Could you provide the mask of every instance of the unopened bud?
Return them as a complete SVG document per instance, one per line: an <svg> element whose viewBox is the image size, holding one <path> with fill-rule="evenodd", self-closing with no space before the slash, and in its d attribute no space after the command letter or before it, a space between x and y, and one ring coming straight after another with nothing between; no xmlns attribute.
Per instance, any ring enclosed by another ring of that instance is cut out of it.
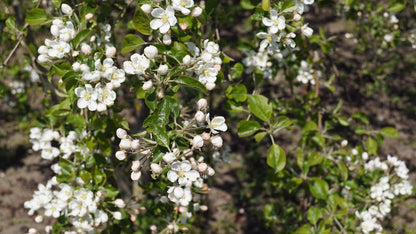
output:
<svg viewBox="0 0 416 234"><path fill-rule="evenodd" d="M68 4L63 3L61 6L61 10L63 14L67 15L71 15L73 10L72 9Z"/></svg>
<svg viewBox="0 0 416 234"><path fill-rule="evenodd" d="M210 133L204 132L201 134L202 139L208 141L210 138Z"/></svg>
<svg viewBox="0 0 416 234"><path fill-rule="evenodd" d="M87 21L91 20L94 16L92 13L89 13L85 15L85 20Z"/></svg>
<svg viewBox="0 0 416 234"><path fill-rule="evenodd" d="M206 163L200 163L198 166L198 170L199 172L203 172L207 170L208 167Z"/></svg>
<svg viewBox="0 0 416 234"><path fill-rule="evenodd" d="M116 135L119 139L123 139L127 137L127 131L121 128L118 128L116 131Z"/></svg>
<svg viewBox="0 0 416 234"><path fill-rule="evenodd" d="M202 13L202 8L197 6L197 7L194 8L191 13L191 16L196 17L200 16Z"/></svg>
<svg viewBox="0 0 416 234"><path fill-rule="evenodd" d="M113 213L113 217L117 220L121 220L122 219L122 215L121 212L117 211Z"/></svg>
<svg viewBox="0 0 416 234"><path fill-rule="evenodd" d="M195 115L195 118L197 122L201 123L205 121L205 114L201 111L197 111Z"/></svg>
<svg viewBox="0 0 416 234"><path fill-rule="evenodd" d="M206 90L210 90L209 91L214 89L216 86L216 84L211 82L209 82L205 84L205 87L208 89Z"/></svg>
<svg viewBox="0 0 416 234"><path fill-rule="evenodd" d="M214 136L212 137L211 138L211 142L213 145L214 146L218 148L222 147L223 143L223 138L222 140L221 136Z"/></svg>
<svg viewBox="0 0 416 234"><path fill-rule="evenodd" d="M170 45L172 43L171 36L168 34L164 34L162 39L163 43L163 44L168 45Z"/></svg>
<svg viewBox="0 0 416 234"><path fill-rule="evenodd" d="M126 152L124 151L118 151L115 153L115 157L119 160L121 161L125 159L126 157Z"/></svg>
<svg viewBox="0 0 416 234"><path fill-rule="evenodd" d="M149 4L143 4L141 7L141 8L143 11L144 12L148 14L150 14L152 10L152 6Z"/></svg>
<svg viewBox="0 0 416 234"><path fill-rule="evenodd" d="M144 82L142 88L145 92L146 91L150 90L153 86L153 84L151 80Z"/></svg>
<svg viewBox="0 0 416 234"><path fill-rule="evenodd" d="M201 211L207 211L208 209L209 208L205 205L201 205L200 208Z"/></svg>
<svg viewBox="0 0 416 234"><path fill-rule="evenodd" d="M81 45L81 52L86 55L87 55L91 54L92 50L92 49L88 44L84 43Z"/></svg>
<svg viewBox="0 0 416 234"><path fill-rule="evenodd" d="M151 163L150 168L151 166L151 170L156 174L159 174L163 172L163 170L160 165L155 163Z"/></svg>
<svg viewBox="0 0 416 234"><path fill-rule="evenodd" d="M348 145L348 141L347 140L343 140L341 143L342 148L343 147L346 147Z"/></svg>
<svg viewBox="0 0 416 234"><path fill-rule="evenodd" d="M191 62L191 57L188 55L184 56L184 58L182 60L185 66L186 64L186 66L189 65Z"/></svg>
<svg viewBox="0 0 416 234"><path fill-rule="evenodd" d="M182 230L181 231L185 233L189 231L189 228L188 227L184 227L180 229Z"/></svg>
<svg viewBox="0 0 416 234"><path fill-rule="evenodd" d="M213 168L209 167L207 170L208 177L209 176L213 176L215 174L215 170Z"/></svg>
<svg viewBox="0 0 416 234"><path fill-rule="evenodd" d="M106 45L106 49L105 53L107 58L111 58L115 56L116 52L117 51L115 47L111 45L109 46L110 45Z"/></svg>
<svg viewBox="0 0 416 234"><path fill-rule="evenodd" d="M114 204L119 208L124 208L125 207L125 203L122 199L118 198L119 199L114 200Z"/></svg>
<svg viewBox="0 0 416 234"><path fill-rule="evenodd" d="M197 105L199 110L201 110L206 109L208 104L206 99L202 98L198 100Z"/></svg>
<svg viewBox="0 0 416 234"><path fill-rule="evenodd" d="M169 67L165 64L161 64L163 65L160 65L157 71L158 74L161 75L166 75L168 73Z"/></svg>
<svg viewBox="0 0 416 234"><path fill-rule="evenodd" d="M359 152L355 149L352 149L352 153L353 155L357 155L358 153Z"/></svg>
<svg viewBox="0 0 416 234"><path fill-rule="evenodd" d="M138 160L136 160L132 162L131 170L134 171L138 171L141 165L140 161Z"/></svg>
<svg viewBox="0 0 416 234"><path fill-rule="evenodd" d="M80 71L80 65L82 65L78 62L76 62L72 64L72 67L73 71L77 72Z"/></svg>
<svg viewBox="0 0 416 234"><path fill-rule="evenodd" d="M35 221L36 223L40 223L43 222L43 216L39 215L35 217Z"/></svg>
<svg viewBox="0 0 416 234"><path fill-rule="evenodd" d="M189 26L185 23L179 23L179 28L180 26L181 30L186 30L188 27Z"/></svg>
<svg viewBox="0 0 416 234"><path fill-rule="evenodd" d="M296 21L294 22L299 21L300 21L302 17L301 16L299 13L295 12L293 17L293 21Z"/></svg>
<svg viewBox="0 0 416 234"><path fill-rule="evenodd" d="M147 46L144 50L144 52L145 56L149 58L150 59L151 59L155 58L158 54L158 50L155 46L151 45L149 46Z"/></svg>
<svg viewBox="0 0 416 234"><path fill-rule="evenodd" d="M368 160L369 155L368 154L367 152L363 152L362 154L362 158L364 161Z"/></svg>
<svg viewBox="0 0 416 234"><path fill-rule="evenodd" d="M166 153L163 157L163 159L166 163L170 163L173 162L176 158L176 157L173 153L169 152L170 153Z"/></svg>
<svg viewBox="0 0 416 234"><path fill-rule="evenodd" d="M204 143L203 138L199 135L197 135L193 138L192 143L193 147L197 149L202 147Z"/></svg>
<svg viewBox="0 0 416 234"><path fill-rule="evenodd" d="M57 25L51 25L50 31L51 33L54 37L58 37L60 33L59 32L59 26Z"/></svg>
<svg viewBox="0 0 416 234"><path fill-rule="evenodd" d="M49 56L45 54L40 54L37 59L39 63L46 63L50 61L49 58Z"/></svg>
<svg viewBox="0 0 416 234"><path fill-rule="evenodd" d="M127 138L125 138L121 140L119 144L120 149L125 150L130 150L131 148L131 142L133 142L129 139Z"/></svg>
<svg viewBox="0 0 416 234"><path fill-rule="evenodd" d="M179 206L179 211L180 213L184 213L188 211L187 210L185 207L181 206L180 208Z"/></svg>
<svg viewBox="0 0 416 234"><path fill-rule="evenodd" d="M132 140L131 147L134 151L135 150L139 149L140 145L140 140L138 139L134 139L136 140Z"/></svg>
<svg viewBox="0 0 416 234"><path fill-rule="evenodd" d="M131 174L131 179L134 181L136 181L140 179L141 175L141 171L133 171Z"/></svg>
<svg viewBox="0 0 416 234"><path fill-rule="evenodd" d="M80 54L79 51L74 50L73 52L72 50L72 57L76 57Z"/></svg>

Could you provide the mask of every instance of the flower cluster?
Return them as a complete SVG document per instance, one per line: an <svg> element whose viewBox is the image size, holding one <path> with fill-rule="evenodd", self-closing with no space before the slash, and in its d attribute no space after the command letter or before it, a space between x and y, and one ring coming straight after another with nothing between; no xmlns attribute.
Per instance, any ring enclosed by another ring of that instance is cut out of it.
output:
<svg viewBox="0 0 416 234"><path fill-rule="evenodd" d="M309 62L303 60L300 65L301 65L299 70L298 71L298 75L296 76L296 80L304 84L310 83L310 84L314 85L315 83L315 71L318 79L319 75L320 77L320 71L316 71L312 68L312 65L308 63Z"/></svg>
<svg viewBox="0 0 416 234"><path fill-rule="evenodd" d="M50 31L54 38L52 40L48 39L45 40L45 44L39 47L38 50L39 55L37 60L41 63L46 63L51 62L52 59L61 59L71 51L71 46L69 43L76 35L76 31L73 22L69 21L64 21L63 18L58 18L53 20L52 25ZM67 11L68 7L71 8L66 4L62 4L61 10L63 14L67 15L71 15L73 10Z"/></svg>
<svg viewBox="0 0 416 234"><path fill-rule="evenodd" d="M93 232L101 225L105 225L109 218L110 212L99 208L101 203L104 198L104 191L99 190L94 192L82 187L74 187L65 183L59 183L56 181L56 177L54 177L45 184L47 185L39 184L38 186L38 190L34 192L32 199L24 203L25 208L29 209L28 214L31 215L38 213L38 215L35 220L38 222L42 222L44 216L57 218L64 215L68 218L68 222L74 227L73 232L64 232L67 233L89 233ZM43 214L39 213L42 208L43 210Z"/></svg>
<svg viewBox="0 0 416 234"><path fill-rule="evenodd" d="M279 61L292 50L297 46L294 40L296 34L287 30L287 20L285 16L286 11L279 12L275 9L270 9L270 16L261 18L263 25L267 27L267 31L257 33L256 35L260 40L259 48L257 52L253 51L246 52L247 57L243 59L243 64L248 68L245 73L251 73L256 69L260 70L263 74L264 78L271 78L272 76L271 62L269 62L269 56ZM300 2L296 1L292 14L294 18L290 21L297 22L301 20L301 15L304 11L305 4L310 5L315 1L308 1ZM313 30L305 24L298 28L304 36L309 37L313 34Z"/></svg>
<svg viewBox="0 0 416 234"><path fill-rule="evenodd" d="M377 170L380 170L384 172L385 176L381 177L376 184L372 185L370 191L370 196L371 200L369 208L360 212L356 211L356 216L362 221L360 227L363 233L377 232L381 233L383 229L378 221L382 221L387 214L391 212L391 205L392 201L396 196L405 195L411 195L413 186L410 183L408 179L408 173L409 171L404 162L395 157L388 155L386 161L382 161L378 158L366 162L364 166L366 171L369 172ZM366 154L363 159L367 158Z"/></svg>
<svg viewBox="0 0 416 234"><path fill-rule="evenodd" d="M37 128L39 127L35 127L30 129L30 142L33 144L32 149L35 151L41 151L41 156L43 159L52 160L57 157L61 156L66 159L76 152L80 152L82 156L83 155L87 154L88 150L85 146L79 146L78 143L83 138L73 131L70 131L66 137L60 135L60 133L47 128L43 129ZM56 145L59 144L59 147Z"/></svg>

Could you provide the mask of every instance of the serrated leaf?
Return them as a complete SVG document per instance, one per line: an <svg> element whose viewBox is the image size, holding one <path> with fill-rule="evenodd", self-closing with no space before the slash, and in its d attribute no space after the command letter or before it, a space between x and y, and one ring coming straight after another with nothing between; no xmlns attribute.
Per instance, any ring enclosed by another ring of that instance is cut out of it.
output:
<svg viewBox="0 0 416 234"><path fill-rule="evenodd" d="M323 199L324 200L327 198L328 194L329 187L327 182L326 181L321 179L322 178L315 178L317 177L313 178L312 179L309 184L309 189L313 196L319 199Z"/></svg>
<svg viewBox="0 0 416 234"><path fill-rule="evenodd" d="M394 1L396 2L392 2L387 9L387 11L391 12L396 13L404 9L406 5L404 2L400 1Z"/></svg>
<svg viewBox="0 0 416 234"><path fill-rule="evenodd" d="M262 95L249 95L248 98L250 111L257 117L264 121L268 121L270 119L272 112L272 106L270 102L269 104L268 98Z"/></svg>
<svg viewBox="0 0 416 234"><path fill-rule="evenodd" d="M317 207L314 206L310 208L309 209L307 213L307 218L309 222L313 225L316 225L318 220L321 218L322 218L322 214L321 210Z"/></svg>
<svg viewBox="0 0 416 234"><path fill-rule="evenodd" d="M167 134L165 129L157 125L155 125L150 128L149 131L153 133L157 143L162 146L169 148L169 139L168 134Z"/></svg>
<svg viewBox="0 0 416 234"><path fill-rule="evenodd" d="M123 47L121 51L121 53L126 53L134 50L140 46L146 44L143 39L139 36L134 34L129 34L125 36L123 40Z"/></svg>
<svg viewBox="0 0 416 234"><path fill-rule="evenodd" d="M270 148L267 155L267 164L275 170L275 174L283 169L284 169L286 162L286 155L284 151L279 145L275 144L273 144Z"/></svg>
<svg viewBox="0 0 416 234"><path fill-rule="evenodd" d="M35 8L30 10L29 10L26 15L25 21L30 25L38 25L43 23L48 20L47 16L44 10L43 9Z"/></svg>
<svg viewBox="0 0 416 234"><path fill-rule="evenodd" d="M198 80L189 76L188 76L183 75L178 78L171 80L170 81L170 82L184 85L189 86L189 87L197 89L201 91L205 94L208 92L205 86Z"/></svg>
<svg viewBox="0 0 416 234"><path fill-rule="evenodd" d="M376 140L375 141L372 137L368 137L365 142L365 146L366 144L368 154L373 155L377 155L377 151L378 147Z"/></svg>
<svg viewBox="0 0 416 234"><path fill-rule="evenodd" d="M246 86L242 84L239 84L235 86L229 86L226 91L226 96L230 99L232 99L238 102L242 102L246 101L247 97L247 90Z"/></svg>
<svg viewBox="0 0 416 234"><path fill-rule="evenodd" d="M260 129L260 124L256 121L247 121L243 120L238 123L238 133L239 137L246 137L252 135Z"/></svg>
<svg viewBox="0 0 416 234"><path fill-rule="evenodd" d="M391 127L386 127L384 128L379 132L386 137L393 138L397 138L399 135L398 131L395 128Z"/></svg>
<svg viewBox="0 0 416 234"><path fill-rule="evenodd" d="M132 20L133 26L134 24L135 29L144 35L150 35L151 33L150 23L150 19L146 13L139 7L138 7L136 12Z"/></svg>
<svg viewBox="0 0 416 234"><path fill-rule="evenodd" d="M231 70L231 78L235 79L241 76L244 70L244 66L240 63L236 63Z"/></svg>

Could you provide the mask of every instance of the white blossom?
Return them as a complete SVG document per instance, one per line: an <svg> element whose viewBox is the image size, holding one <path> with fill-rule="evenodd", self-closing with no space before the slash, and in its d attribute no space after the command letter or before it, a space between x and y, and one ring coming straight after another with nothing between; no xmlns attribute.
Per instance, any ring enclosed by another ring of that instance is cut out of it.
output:
<svg viewBox="0 0 416 234"><path fill-rule="evenodd" d="M171 26L174 26L177 22L177 20L174 14L174 10L173 10L172 6L168 6L165 10L161 8L157 8L152 10L151 15L158 19L153 19L150 23L150 27L154 30L155 30L159 29L160 33L164 34L168 32Z"/></svg>

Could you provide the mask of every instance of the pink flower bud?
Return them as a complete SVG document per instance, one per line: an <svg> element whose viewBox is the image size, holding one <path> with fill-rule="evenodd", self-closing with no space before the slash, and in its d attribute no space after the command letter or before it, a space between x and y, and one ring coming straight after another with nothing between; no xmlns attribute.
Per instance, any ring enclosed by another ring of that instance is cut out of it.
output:
<svg viewBox="0 0 416 234"><path fill-rule="evenodd" d="M119 160L121 161L125 159L126 157L126 152L124 151L118 151L115 153L115 157Z"/></svg>
<svg viewBox="0 0 416 234"><path fill-rule="evenodd" d="M154 174L159 174L163 172L163 170L160 165L155 163L151 163L150 167L151 167L152 172L156 173Z"/></svg>
<svg viewBox="0 0 416 234"><path fill-rule="evenodd" d="M210 133L204 132L201 134L202 139L208 141L210 138Z"/></svg>
<svg viewBox="0 0 416 234"><path fill-rule="evenodd" d="M140 140L138 139L136 139L132 141L131 146L132 149L135 150L139 149L140 145Z"/></svg>
<svg viewBox="0 0 416 234"><path fill-rule="evenodd" d="M197 7L194 8L191 13L191 16L196 17L200 16L202 13L202 8L197 6Z"/></svg>
<svg viewBox="0 0 416 234"><path fill-rule="evenodd" d="M218 148L222 147L223 143L223 138L222 140L221 136L216 135L218 136L214 136L211 138L211 142L213 145L214 146Z"/></svg>
<svg viewBox="0 0 416 234"><path fill-rule="evenodd" d="M136 181L140 179L141 175L141 171L132 171L131 175L131 179L134 181Z"/></svg>
<svg viewBox="0 0 416 234"><path fill-rule="evenodd" d="M123 139L127 137L127 131L121 128L119 128L116 130L116 134L119 139Z"/></svg>
<svg viewBox="0 0 416 234"><path fill-rule="evenodd" d="M106 49L105 53L107 58L111 58L115 56L116 52L116 48L115 47L111 45L111 46L106 45Z"/></svg>
<svg viewBox="0 0 416 234"><path fill-rule="evenodd" d="M153 84L151 80L144 82L144 83L142 87L143 90L146 91L150 90L153 86Z"/></svg>
<svg viewBox="0 0 416 234"><path fill-rule="evenodd" d="M199 172L203 172L207 170L208 167L206 163L200 163L198 166L198 170Z"/></svg>
<svg viewBox="0 0 416 234"><path fill-rule="evenodd" d="M196 135L193 139L192 142L193 148L196 148L197 149L202 147L204 143L203 139L200 135Z"/></svg>
<svg viewBox="0 0 416 234"><path fill-rule="evenodd" d="M206 109L207 107L207 100L203 98L201 99L199 99L197 103L198 109L201 110Z"/></svg>
<svg viewBox="0 0 416 234"><path fill-rule="evenodd" d="M215 83L209 82L205 84L205 87L208 89L206 90L210 90L209 91L214 89L216 85Z"/></svg>
<svg viewBox="0 0 416 234"><path fill-rule="evenodd" d="M205 121L205 114L201 111L197 111L195 115L195 118L197 122L201 123Z"/></svg>
<svg viewBox="0 0 416 234"><path fill-rule="evenodd" d="M141 8L143 11L144 12L148 14L150 14L152 10L152 6L149 4L143 4L141 7Z"/></svg>
<svg viewBox="0 0 416 234"><path fill-rule="evenodd" d="M141 165L140 161L136 160L132 162L131 170L134 171L138 171Z"/></svg>
<svg viewBox="0 0 416 234"><path fill-rule="evenodd" d="M132 141L130 139L126 138L124 139L122 139L119 144L120 149L125 150L129 150L131 149L131 145Z"/></svg>
<svg viewBox="0 0 416 234"><path fill-rule="evenodd" d="M87 21L91 20L94 16L92 13L89 13L85 15L85 20Z"/></svg>
<svg viewBox="0 0 416 234"><path fill-rule="evenodd" d="M81 52L86 55L87 55L91 54L92 50L92 49L88 44L84 43L81 45Z"/></svg>

